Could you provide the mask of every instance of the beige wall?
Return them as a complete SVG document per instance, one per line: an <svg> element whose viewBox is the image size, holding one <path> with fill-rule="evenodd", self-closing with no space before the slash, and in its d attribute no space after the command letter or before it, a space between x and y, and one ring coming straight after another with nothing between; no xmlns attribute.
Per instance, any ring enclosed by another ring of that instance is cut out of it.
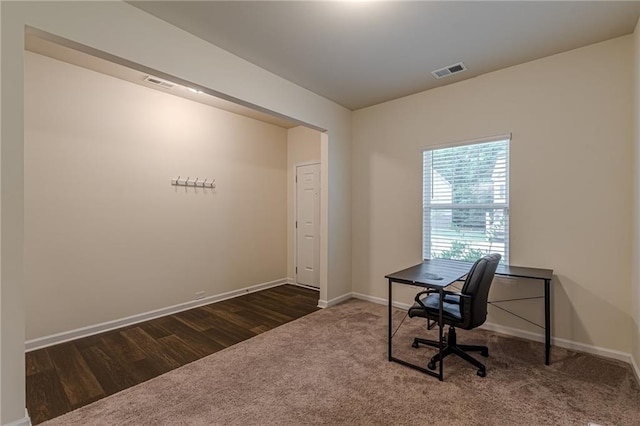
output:
<svg viewBox="0 0 640 426"><path fill-rule="evenodd" d="M212 296L275 280L286 278L287 130L38 55L25 52L25 241L24 251L26 323L26 340L84 327L194 300L196 291ZM173 187L169 181L177 176L216 179L216 189Z"/></svg>
<svg viewBox="0 0 640 426"><path fill-rule="evenodd" d="M633 144L635 152L634 159L634 190L633 227L634 231L633 236L633 246L632 257L633 261L632 268L632 307L634 326L632 333L632 356L634 357L636 368L640 368L640 19L633 34L634 80L634 88L633 92L634 96L633 122L634 126L634 142ZM636 370L636 374L640 374L640 370Z"/></svg>
<svg viewBox="0 0 640 426"><path fill-rule="evenodd" d="M302 126L298 126L288 130L287 139L288 150L287 153L287 185L288 203L287 208L288 216L287 227L288 255L287 272L289 278L295 278L295 255L294 251L295 243L295 232L294 227L295 213L294 209L295 173L295 168L296 164L304 162L320 162L321 150L321 133L315 130Z"/></svg>
<svg viewBox="0 0 640 426"><path fill-rule="evenodd" d="M350 172L351 112L332 102L243 60L225 51L122 2L1 2L2 34L2 78L0 160L1 197L0 234L1 239L0 316L3 327L0 339L0 424L8 423L24 417L24 292L22 271L23 213L23 156L22 103L24 36L25 25L65 38L218 92L243 102L290 117L327 131L322 151L322 166L327 198L323 204L323 232L327 234L323 244L320 298L327 300L351 291Z"/></svg>
<svg viewBox="0 0 640 426"><path fill-rule="evenodd" d="M554 269L552 311L553 337L630 353L631 313L630 293L631 205L630 198L632 177L631 134L632 36L627 36L510 68L458 83L354 112L353 131L353 287L356 292L385 299L386 289L385 274L411 265L421 260L421 148L447 143L512 132L510 164L510 264ZM515 295L541 294L541 285L512 285L507 281L494 286L493 291ZM541 334L541 330L490 309L489 322ZM512 306L540 321L543 317L541 300Z"/></svg>
<svg viewBox="0 0 640 426"><path fill-rule="evenodd" d="M24 338L24 329L19 329L11 331L11 334L22 334L17 339L12 335L10 339L6 339L0 336L0 401L5 400L3 393L6 387L4 383L17 383L24 386L24 379L12 377L6 377L5 372L9 368L22 367L13 364L16 358L15 356L9 356L9 362L5 363L2 348L7 342L13 352L17 352L13 347L20 338ZM4 324L3 317L11 318L7 313L8 307L3 304L3 300L4 289L0 288L0 329L3 335L5 334L3 326ZM2 105L5 103L2 96L2 89L6 82L3 78L2 68L2 59L0 54L0 117L5 117L2 113ZM3 274L2 265L4 259L2 255L2 241L5 241L2 237L3 231L2 221L0 219L0 286L4 281L2 278ZM3 180L2 175L1 159L2 155L2 145L0 145L0 192ZM0 402L0 424L2 424L2 405ZM0 142L5 137L0 126ZM2 21L2 7L0 3L0 24ZM2 32L0 27L0 48L2 45ZM2 212L2 198L0 195L0 212ZM19 401L19 397L12 400Z"/></svg>

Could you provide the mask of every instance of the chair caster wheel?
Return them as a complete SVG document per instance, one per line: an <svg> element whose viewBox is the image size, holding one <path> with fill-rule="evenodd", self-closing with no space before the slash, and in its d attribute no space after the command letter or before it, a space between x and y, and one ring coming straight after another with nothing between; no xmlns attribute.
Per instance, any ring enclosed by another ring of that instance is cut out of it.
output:
<svg viewBox="0 0 640 426"><path fill-rule="evenodd" d="M435 362L431 361L427 364L427 368L431 370L435 370L436 366Z"/></svg>
<svg viewBox="0 0 640 426"><path fill-rule="evenodd" d="M485 377L486 375L486 371L484 369L480 369L477 371L477 375L481 377Z"/></svg>
<svg viewBox="0 0 640 426"><path fill-rule="evenodd" d="M489 350L485 350L481 351L481 356L485 357L485 358L489 356L488 351Z"/></svg>
<svg viewBox="0 0 640 426"><path fill-rule="evenodd" d="M416 341L414 341L411 346L414 348L419 348L419 343Z"/></svg>

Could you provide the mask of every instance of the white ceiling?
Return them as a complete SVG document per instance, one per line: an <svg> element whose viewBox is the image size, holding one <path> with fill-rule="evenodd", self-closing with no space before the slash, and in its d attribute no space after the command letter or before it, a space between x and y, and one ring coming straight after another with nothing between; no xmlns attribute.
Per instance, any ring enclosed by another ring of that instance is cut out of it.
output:
<svg viewBox="0 0 640 426"><path fill-rule="evenodd" d="M131 1L137 7L282 77L353 110L376 104L554 54L632 33L640 15L640 1L533 2L513 1L482 2L382 1ZM431 75L431 71L459 62L463 62L469 70L438 81Z"/></svg>

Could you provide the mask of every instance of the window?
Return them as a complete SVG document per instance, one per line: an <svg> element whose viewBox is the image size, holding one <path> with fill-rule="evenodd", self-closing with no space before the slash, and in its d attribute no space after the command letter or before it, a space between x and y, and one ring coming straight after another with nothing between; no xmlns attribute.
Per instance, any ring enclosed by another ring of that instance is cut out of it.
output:
<svg viewBox="0 0 640 426"><path fill-rule="evenodd" d="M423 151L423 258L443 258L473 261L488 253L500 253L502 257L501 263L508 264L509 208L509 148L510 136L504 136L438 149L430 149Z"/></svg>

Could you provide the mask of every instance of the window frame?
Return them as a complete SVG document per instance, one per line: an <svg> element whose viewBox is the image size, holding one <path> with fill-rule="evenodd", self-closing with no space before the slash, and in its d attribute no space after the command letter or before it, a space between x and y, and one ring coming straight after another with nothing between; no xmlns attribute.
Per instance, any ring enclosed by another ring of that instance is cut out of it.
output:
<svg viewBox="0 0 640 426"><path fill-rule="evenodd" d="M422 208L422 259L432 259L432 234L431 213L434 208L442 210L448 209L452 211L458 208L482 208L503 209L506 220L504 227L504 249L500 263L509 265L510 237L510 158L512 134L506 134L461 141L452 142L425 147L421 150L423 175L422 184L422 195L423 199ZM492 143L506 141L505 175L504 188L499 190L504 191L504 202L484 203L446 203L430 203L433 186L432 177L434 168L426 165L426 154L439 150L488 143Z"/></svg>

